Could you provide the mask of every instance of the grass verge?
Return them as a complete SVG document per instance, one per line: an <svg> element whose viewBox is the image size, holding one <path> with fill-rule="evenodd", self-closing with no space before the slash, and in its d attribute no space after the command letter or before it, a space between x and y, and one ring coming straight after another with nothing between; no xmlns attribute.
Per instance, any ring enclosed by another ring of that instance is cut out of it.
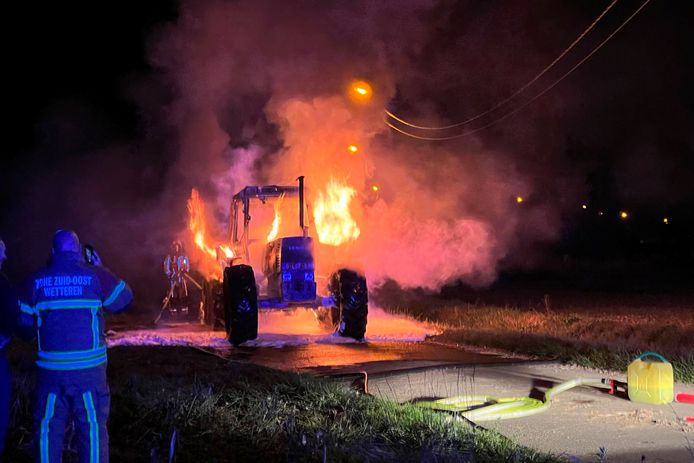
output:
<svg viewBox="0 0 694 463"><path fill-rule="evenodd" d="M491 306L439 300L433 297L420 297L403 304L385 306L388 311L409 315L419 320L441 325L445 331L436 339L445 342L466 344L501 349L516 353L563 361L594 368L626 371L627 365L643 352L655 351L665 356L673 365L675 380L686 383L694 383L694 313L686 308L629 307L624 306L583 309L579 307L553 307L548 295L529 308Z"/></svg>
<svg viewBox="0 0 694 463"><path fill-rule="evenodd" d="M112 461L167 462L173 444L176 462L298 461L402 461L549 462L561 460L517 445L497 433L476 428L449 415L381 400L360 394L332 381L244 364L229 362L186 348L128 347L110 351L109 372L112 395L111 417L109 423ZM18 366L15 373L15 398L7 459L14 462L31 461L31 397L33 383L30 351L14 348L12 354L13 363ZM65 462L77 461L75 451L67 450Z"/></svg>

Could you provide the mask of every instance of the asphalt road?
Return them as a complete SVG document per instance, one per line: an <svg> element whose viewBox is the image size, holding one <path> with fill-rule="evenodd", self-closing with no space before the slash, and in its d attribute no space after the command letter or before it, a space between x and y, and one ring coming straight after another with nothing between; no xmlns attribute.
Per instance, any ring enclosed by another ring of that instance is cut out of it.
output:
<svg viewBox="0 0 694 463"><path fill-rule="evenodd" d="M434 367L506 363L516 361L512 358L492 353L482 353L457 347L446 346L427 342L367 342L363 343L328 344L311 344L279 348L255 347L244 347L219 350L226 357L235 360L252 362L274 368L298 371L307 371L322 375L349 375L364 371L371 375L401 371L409 371Z"/></svg>
<svg viewBox="0 0 694 463"><path fill-rule="evenodd" d="M637 403L607 394L606 389L589 387L578 387L559 394L546 412L531 417L479 423L483 427L496 430L517 442L528 447L562 456L572 462L644 462L677 463L694 462L694 425L683 423L682 417L694 414L694 405L675 403L664 405L650 405ZM551 363L526 362L522 363L428 368L415 371L400 371L371 375L369 379L369 392L381 398L403 402L421 398L436 398L464 395L486 394L499 397L531 396L538 397L548 388L573 378L597 378L608 377L626 381L625 375L618 372L606 372ZM694 385L675 384L675 391L694 393ZM601 452L604 456L603 461L598 456Z"/></svg>

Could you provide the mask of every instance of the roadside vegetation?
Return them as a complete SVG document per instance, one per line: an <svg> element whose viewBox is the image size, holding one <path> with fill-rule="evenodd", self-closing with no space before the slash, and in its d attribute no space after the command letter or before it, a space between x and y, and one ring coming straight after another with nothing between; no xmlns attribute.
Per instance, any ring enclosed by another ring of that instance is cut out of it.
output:
<svg viewBox="0 0 694 463"><path fill-rule="evenodd" d="M501 305L487 304L483 297L470 302L415 293L411 293L397 300L382 304L391 312L406 314L420 320L442 325L443 333L436 337L437 341L488 347L548 359L556 359L593 368L626 371L627 365L643 352L654 351L666 357L673 365L675 380L694 384L694 308L681 303L645 297L622 301L618 298L579 294L569 295L563 294L555 298L549 294L525 296L526 305Z"/></svg>
<svg viewBox="0 0 694 463"><path fill-rule="evenodd" d="M377 399L360 393L337 381L283 372L253 365L226 361L190 348L178 347L121 347L110 350L109 373L112 395L111 417L109 422L111 461L154 462L317 461L351 461L550 462L562 460L517 445L497 433L478 428L453 416ZM16 346L12 350L13 363L19 366L15 379L15 398L7 461L20 462L31 461L31 393L33 389L32 356L28 347ZM77 461L75 451L69 450L65 462Z"/></svg>

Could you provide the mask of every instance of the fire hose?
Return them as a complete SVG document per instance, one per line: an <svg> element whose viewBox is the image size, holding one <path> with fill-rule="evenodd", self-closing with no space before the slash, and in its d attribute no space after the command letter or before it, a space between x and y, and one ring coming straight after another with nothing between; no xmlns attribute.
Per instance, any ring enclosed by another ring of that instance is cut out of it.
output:
<svg viewBox="0 0 694 463"><path fill-rule="evenodd" d="M578 386L600 386L612 383L611 379L581 378L576 378L557 385L547 390L542 400L529 397L511 397L501 398L485 395L461 395L434 400L414 402L417 406L441 411L458 412L461 416L474 422L491 421L495 420L519 418L535 415L545 411L550 407L552 399L557 395Z"/></svg>
<svg viewBox="0 0 694 463"><path fill-rule="evenodd" d="M518 397L500 398L483 395L462 395L434 400L414 402L418 406L436 410L459 413L463 417L475 422L526 417L546 411L550 406L553 398L560 393L578 386L596 386L609 385L609 394L614 395L618 388L623 390L631 401L650 404L668 404L675 400L679 402L688 402L692 400L691 395L681 393L675 396L673 389L673 366L660 354L653 352L645 352L638 356L627 368L627 383L612 379L578 378L561 383L547 390L541 400L529 397ZM685 417L685 421L691 422L693 417Z"/></svg>

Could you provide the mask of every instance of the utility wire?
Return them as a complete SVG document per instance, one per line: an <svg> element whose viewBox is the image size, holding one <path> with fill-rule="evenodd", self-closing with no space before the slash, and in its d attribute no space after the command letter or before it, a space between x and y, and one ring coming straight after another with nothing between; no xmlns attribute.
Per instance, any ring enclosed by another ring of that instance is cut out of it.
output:
<svg viewBox="0 0 694 463"><path fill-rule="evenodd" d="M505 99L484 111L463 121L445 126L420 126L409 122L389 111L385 110L387 115L397 121L409 127L425 130L445 130L467 124L480 118L494 111L507 103L524 91L539 79L555 65L583 39L611 9L619 0L613 0L573 42L565 49L547 66L543 70L515 92Z"/></svg>
<svg viewBox="0 0 694 463"><path fill-rule="evenodd" d="M407 136L421 140L442 141L464 137L473 134L496 124L515 114L529 105L549 91L561 82L605 45L610 40L638 14L651 0L645 0L645 2L608 36L587 55L549 86L515 109L488 123L482 126L463 133L445 137L428 137L416 135L394 126L387 120L384 121L389 127Z"/></svg>

